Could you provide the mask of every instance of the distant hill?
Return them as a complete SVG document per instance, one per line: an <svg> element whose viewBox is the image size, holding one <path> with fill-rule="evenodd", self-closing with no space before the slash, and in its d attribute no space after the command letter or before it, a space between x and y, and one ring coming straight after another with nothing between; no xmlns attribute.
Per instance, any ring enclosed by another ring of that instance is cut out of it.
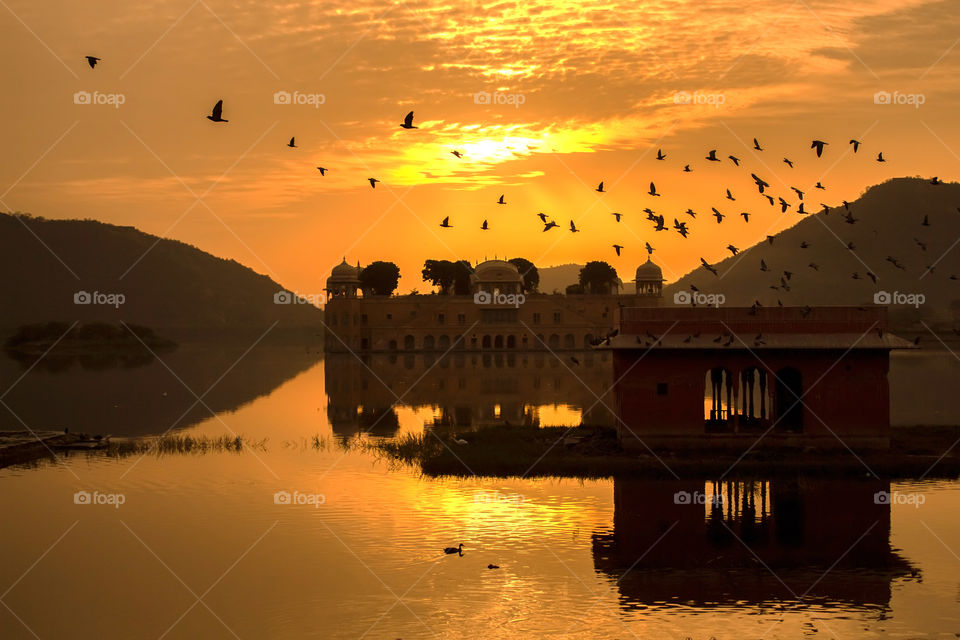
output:
<svg viewBox="0 0 960 640"><path fill-rule="evenodd" d="M273 296L284 288L276 282L234 261L222 259L178 241L159 238L134 229L88 220L51 220L21 215L0 214L0 336L0 340L22 325L58 321L125 323L143 325L168 338L245 335L259 335L276 322L272 335L279 336L285 332L322 333L322 311L308 304L275 304Z"/></svg>
<svg viewBox="0 0 960 640"><path fill-rule="evenodd" d="M800 217L791 208L785 215L797 216L798 224L775 235L772 242L764 240L737 255L712 264L719 273L717 277L701 266L664 289L665 304L671 304L675 293L695 286L703 293L723 293L727 305L748 306L757 301L764 305L834 305L873 305L876 293L922 294L926 300L919 307L896 303L889 306L893 327L927 333L924 323L948 333L960 323L960 183L933 184L921 178L898 178L870 188L848 208L856 223L847 223L844 206L823 211L818 202L829 198L816 192L806 194L806 209L819 212ZM770 270L761 272L761 259ZM890 257L904 268L897 267L886 258ZM853 250L847 249L847 242L853 242ZM876 275L876 285L868 274ZM785 270L793 274L788 280Z"/></svg>
<svg viewBox="0 0 960 640"><path fill-rule="evenodd" d="M548 294L557 291L564 293L568 285L579 283L579 274L584 265L580 264L565 264L539 268L540 280L539 291ZM621 282L620 293L629 295L634 293L635 288L633 272L626 274L617 272ZM624 281L625 274L629 281Z"/></svg>

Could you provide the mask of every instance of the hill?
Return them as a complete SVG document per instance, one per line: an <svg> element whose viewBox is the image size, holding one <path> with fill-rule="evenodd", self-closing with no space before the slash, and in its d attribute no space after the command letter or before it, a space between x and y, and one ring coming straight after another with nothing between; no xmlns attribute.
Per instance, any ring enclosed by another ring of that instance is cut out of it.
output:
<svg viewBox="0 0 960 640"><path fill-rule="evenodd" d="M234 261L219 258L184 243L143 233L132 227L122 227L90 220L50 220L18 214L0 214L0 271L6 276L0 279L0 339L10 335L18 326L56 321L124 323L147 326L168 339L260 335L276 322L271 334L277 336L292 332L313 335L321 333L322 311L309 304L275 304L273 296L284 288L272 279Z"/></svg>
<svg viewBox="0 0 960 640"><path fill-rule="evenodd" d="M923 325L948 333L960 324L960 224L960 183L932 184L928 179L898 178L872 187L846 208L842 206L823 211L816 203L817 195L807 194L807 208L821 211L801 217L797 224L739 253L712 264L719 273L715 276L701 266L664 289L665 304L671 304L675 293L695 287L702 293L724 294L726 305L748 306L756 302L766 305L865 305L884 304L889 296L891 325L902 331L930 334ZM797 215L790 210L783 215Z"/></svg>

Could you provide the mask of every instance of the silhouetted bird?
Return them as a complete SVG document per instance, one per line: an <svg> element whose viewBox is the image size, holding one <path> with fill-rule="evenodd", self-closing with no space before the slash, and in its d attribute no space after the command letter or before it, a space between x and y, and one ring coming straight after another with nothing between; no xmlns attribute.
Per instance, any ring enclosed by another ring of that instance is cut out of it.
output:
<svg viewBox="0 0 960 640"><path fill-rule="evenodd" d="M620 222L622 214L617 212L612 212L612 214L617 222Z"/></svg>
<svg viewBox="0 0 960 640"><path fill-rule="evenodd" d="M811 262L808 266L816 271L819 271L819 266L817 263Z"/></svg>
<svg viewBox="0 0 960 640"><path fill-rule="evenodd" d="M760 145L757 139L758 138L753 138L753 148L758 151L763 151L763 149Z"/></svg>
<svg viewBox="0 0 960 640"><path fill-rule="evenodd" d="M792 161L787 158L784 158L783 161L785 163L791 167L792 169L794 165L793 165Z"/></svg>
<svg viewBox="0 0 960 640"><path fill-rule="evenodd" d="M540 219L541 219L543 223L546 223L547 222L546 218L547 218L546 214L545 214L541 212L537 214Z"/></svg>
<svg viewBox="0 0 960 640"><path fill-rule="evenodd" d="M412 111L405 116L403 124L398 125L402 128L407 129L416 129L417 127L412 124L414 116L414 112Z"/></svg>
<svg viewBox="0 0 960 640"><path fill-rule="evenodd" d="M791 189L797 193L798 197L799 200L803 200L804 194L804 192L800 190L795 187L791 187Z"/></svg>
<svg viewBox="0 0 960 640"><path fill-rule="evenodd" d="M462 551L463 545L461 542L458 547L448 547L444 549L444 553L449 555L450 554L457 554L462 555Z"/></svg>
<svg viewBox="0 0 960 640"><path fill-rule="evenodd" d="M781 197L779 197L779 203L781 207L781 212L785 214L786 211L791 205Z"/></svg>
<svg viewBox="0 0 960 640"><path fill-rule="evenodd" d="M942 183L937 176L934 176L930 181L931 186L932 185L938 185L942 184Z"/></svg>
<svg viewBox="0 0 960 640"><path fill-rule="evenodd" d="M663 154L661 149L658 149L656 159L659 160L665 160L666 156Z"/></svg>
<svg viewBox="0 0 960 640"><path fill-rule="evenodd" d="M853 242L851 241L849 241L846 246L847 249L851 251L855 250L855 246Z"/></svg>
<svg viewBox="0 0 960 640"><path fill-rule="evenodd" d="M726 198L732 201L735 201L735 199L732 195L730 190L728 189L726 189Z"/></svg>
<svg viewBox="0 0 960 640"><path fill-rule="evenodd" d="M728 158L732 160L736 166L739 166L739 158L736 157L732 155L729 155Z"/></svg>
<svg viewBox="0 0 960 640"><path fill-rule="evenodd" d="M621 251L623 247L622 245L621 245L616 244L612 245L616 252L617 256L621 256Z"/></svg>
<svg viewBox="0 0 960 640"><path fill-rule="evenodd" d="M580 361L576 358L577 357L571 356L569 358L571 362L575 365L579 365L580 363Z"/></svg>
<svg viewBox="0 0 960 640"><path fill-rule="evenodd" d="M825 190L825 187L818 181L815 186L815 188L823 190Z"/></svg>
<svg viewBox="0 0 960 640"><path fill-rule="evenodd" d="M580 231L575 227L575 224L573 220L571 220L570 223L570 231L575 233Z"/></svg>
<svg viewBox="0 0 960 640"><path fill-rule="evenodd" d="M376 189L375 188L376 183L380 182L378 179L374 178L368 178L368 180L372 188Z"/></svg>
<svg viewBox="0 0 960 640"><path fill-rule="evenodd" d="M766 265L765 260L761 259L760 264L760 271L765 272L769 271L767 264Z"/></svg>
<svg viewBox="0 0 960 640"><path fill-rule="evenodd" d="M924 217L921 223L921 226L930 226L929 217L928 215L924 215Z"/></svg>
<svg viewBox="0 0 960 640"><path fill-rule="evenodd" d="M223 100L221 98L214 106L212 110L211 115L206 116L206 118L214 122L230 122L222 117Z"/></svg>
<svg viewBox="0 0 960 640"><path fill-rule="evenodd" d="M656 192L656 188L654 182L650 183L649 195L654 196L659 196L662 195Z"/></svg>
<svg viewBox="0 0 960 640"><path fill-rule="evenodd" d="M876 275L869 271L868 270L867 275L873 282L875 284L877 283L877 279Z"/></svg>
<svg viewBox="0 0 960 640"><path fill-rule="evenodd" d="M96 65L101 59L97 57L93 56L85 56L86 59L91 69L95 68Z"/></svg>
<svg viewBox="0 0 960 640"><path fill-rule="evenodd" d="M487 568L490 569L498 569L501 568L497 565L492 564L488 564Z"/></svg>
<svg viewBox="0 0 960 640"><path fill-rule="evenodd" d="M553 221L547 222L544 226L543 232L545 232L553 228L558 227L557 223Z"/></svg>
<svg viewBox="0 0 960 640"><path fill-rule="evenodd" d="M916 244L925 252L927 251L927 247L926 243L925 243L920 240L916 238L914 238Z"/></svg>
<svg viewBox="0 0 960 640"><path fill-rule="evenodd" d="M487 220L484 220L481 226L481 230L489 230L488 224Z"/></svg>
<svg viewBox="0 0 960 640"><path fill-rule="evenodd" d="M723 218L725 217L724 214L720 213L717 209L712 207L713 214L714 216L717 220L718 224L721 223Z"/></svg>
<svg viewBox="0 0 960 640"><path fill-rule="evenodd" d="M692 217L692 218L696 218L696 214L693 210L688 208L685 213L686 213Z"/></svg>
<svg viewBox="0 0 960 640"><path fill-rule="evenodd" d="M682 237L686 238L688 236L689 230L687 227L685 222L680 222L674 219L674 227Z"/></svg>
<svg viewBox="0 0 960 640"><path fill-rule="evenodd" d="M504 194L501 194L497 202L497 204L501 204L502 205L506 204L504 198Z"/></svg>
<svg viewBox="0 0 960 640"><path fill-rule="evenodd" d="M700 258L701 263L703 267L712 273L716 276L718 275L717 270L704 259Z"/></svg>
<svg viewBox="0 0 960 640"><path fill-rule="evenodd" d="M767 237L766 237L769 244L772 245L774 241L775 237L776 236L767 235Z"/></svg>
<svg viewBox="0 0 960 640"><path fill-rule="evenodd" d="M730 243L727 247L727 248L731 253L734 257L735 256L739 253L739 249L735 246L731 244Z"/></svg>
<svg viewBox="0 0 960 640"><path fill-rule="evenodd" d="M876 161L879 162L883 162L887 161L883 158L883 156L882 152L879 152Z"/></svg>
<svg viewBox="0 0 960 640"><path fill-rule="evenodd" d="M595 190L598 192L603 193L604 191L604 183L605 182L601 181L598 186Z"/></svg>
<svg viewBox="0 0 960 640"><path fill-rule="evenodd" d="M321 176L325 176L325 172L328 170L326 168L317 166L317 168L321 175Z"/></svg>
<svg viewBox="0 0 960 640"><path fill-rule="evenodd" d="M770 206L774 206L775 205L775 201L773 197L769 195L765 194L764 193L764 197L768 200Z"/></svg>
<svg viewBox="0 0 960 640"><path fill-rule="evenodd" d="M749 223L749 216L752 215L748 212L741 212L740 215L741 216L744 218L745 222Z"/></svg>
<svg viewBox="0 0 960 640"><path fill-rule="evenodd" d="M462 157L462 153L461 152L457 150L453 150L452 152L451 150L451 154L458 158L460 158Z"/></svg>
<svg viewBox="0 0 960 640"><path fill-rule="evenodd" d="M797 212L799 214L803 214L801 215L807 214L807 213L804 208L804 204L805 203L801 202L798 207Z"/></svg>
<svg viewBox="0 0 960 640"><path fill-rule="evenodd" d="M770 185L755 174L751 172L751 176L755 182L758 187L758 189L761 194L764 193L764 189Z"/></svg>
<svg viewBox="0 0 960 640"><path fill-rule="evenodd" d="M716 149L714 149L709 151L707 156L705 158L709 161L717 162L721 162L719 161L721 160L716 157Z"/></svg>
<svg viewBox="0 0 960 640"><path fill-rule="evenodd" d="M295 141L295 137L291 137L290 141L285 145L291 148L296 148Z"/></svg>
<svg viewBox="0 0 960 640"><path fill-rule="evenodd" d="M645 248L648 253L648 255L652 255L653 251L655 250L653 246L651 246L649 242L645 242Z"/></svg>
<svg viewBox="0 0 960 640"><path fill-rule="evenodd" d="M692 171L690 167L690 165L685 165L683 171L686 172L690 172Z"/></svg>
<svg viewBox="0 0 960 640"><path fill-rule="evenodd" d="M802 241L800 245L801 250L802 249L806 249L810 246L806 241Z"/></svg>
<svg viewBox="0 0 960 640"><path fill-rule="evenodd" d="M853 145L853 150L855 154L858 150L861 143L860 141L853 139L849 140L849 144Z"/></svg>
<svg viewBox="0 0 960 640"><path fill-rule="evenodd" d="M440 225L441 227L448 228L452 228L452 225L449 224L449 216L443 219ZM485 229L486 222L484 222L484 227Z"/></svg>
<svg viewBox="0 0 960 640"><path fill-rule="evenodd" d="M815 148L816 150L817 157L822 157L823 147L829 143L823 141L817 140L813 140L810 148Z"/></svg>

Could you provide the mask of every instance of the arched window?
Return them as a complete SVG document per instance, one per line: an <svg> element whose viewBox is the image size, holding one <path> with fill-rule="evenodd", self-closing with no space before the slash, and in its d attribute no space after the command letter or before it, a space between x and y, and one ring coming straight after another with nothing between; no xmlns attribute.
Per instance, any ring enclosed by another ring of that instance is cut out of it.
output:
<svg viewBox="0 0 960 640"><path fill-rule="evenodd" d="M450 337L447 335L440 335L438 342L438 346L440 349L447 350L450 348Z"/></svg>
<svg viewBox="0 0 960 640"><path fill-rule="evenodd" d="M404 338L404 349L409 351L415 349L415 341L414 336L410 335L406 335Z"/></svg>
<svg viewBox="0 0 960 640"><path fill-rule="evenodd" d="M732 426L731 415L731 410L733 402L730 372L722 367L716 367L706 372L704 406L704 417L708 431L724 431Z"/></svg>
<svg viewBox="0 0 960 640"><path fill-rule="evenodd" d="M803 397L802 378L800 371L792 367L786 367L776 371L775 378L774 406L776 416L777 428L787 431L801 432L803 428L803 405L801 399Z"/></svg>
<svg viewBox="0 0 960 640"><path fill-rule="evenodd" d="M489 335L484 335L482 339L481 346L481 348L486 349L490 349L491 347L491 336Z"/></svg>
<svg viewBox="0 0 960 640"><path fill-rule="evenodd" d="M498 349L502 349L504 346L504 339L503 335L497 335L494 340L494 348Z"/></svg>
<svg viewBox="0 0 960 640"><path fill-rule="evenodd" d="M423 340L423 350L435 350L435 338L431 335L426 335Z"/></svg>
<svg viewBox="0 0 960 640"><path fill-rule="evenodd" d="M549 338L548 345L551 349L555 349L559 348L560 344L560 339L559 335L555 334L551 334Z"/></svg>
<svg viewBox="0 0 960 640"><path fill-rule="evenodd" d="M508 335L506 341L506 347L509 349L516 349L516 335Z"/></svg>
<svg viewBox="0 0 960 640"><path fill-rule="evenodd" d="M740 379L740 390L738 404L739 412L739 423L744 426L758 426L770 417L770 391L766 371L755 367L749 367L741 372Z"/></svg>
<svg viewBox="0 0 960 640"><path fill-rule="evenodd" d="M575 338L573 334L566 334L564 338L564 348L569 349L574 349L576 345Z"/></svg>

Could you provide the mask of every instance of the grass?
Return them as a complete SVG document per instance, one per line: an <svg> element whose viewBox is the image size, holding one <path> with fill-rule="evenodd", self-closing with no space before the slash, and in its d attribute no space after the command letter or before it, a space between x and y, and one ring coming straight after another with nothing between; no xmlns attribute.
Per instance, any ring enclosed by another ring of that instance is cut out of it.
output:
<svg viewBox="0 0 960 640"><path fill-rule="evenodd" d="M151 454L159 456L177 454L240 453L247 449L266 451L266 440L253 441L240 436L221 436L217 437L168 434L157 437L111 440L105 448L98 451L113 456L121 456Z"/></svg>

